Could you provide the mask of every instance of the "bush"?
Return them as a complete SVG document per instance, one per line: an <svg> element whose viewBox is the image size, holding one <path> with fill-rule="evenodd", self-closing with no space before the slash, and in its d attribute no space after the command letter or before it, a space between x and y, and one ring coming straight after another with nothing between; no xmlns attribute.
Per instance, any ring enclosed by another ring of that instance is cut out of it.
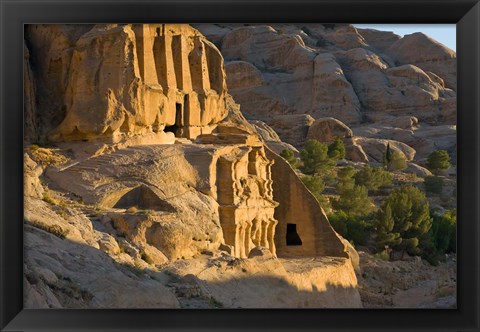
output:
<svg viewBox="0 0 480 332"><path fill-rule="evenodd" d="M426 165L428 169L430 169L434 174L438 174L439 170L447 169L451 167L450 161L450 157L447 151L443 150L436 150L431 153L428 157Z"/></svg>
<svg viewBox="0 0 480 332"><path fill-rule="evenodd" d="M332 169L334 165L328 156L328 146L316 140L308 140L303 149L300 153L300 157L303 163L301 170L304 174L313 175L317 173L328 173Z"/></svg>
<svg viewBox="0 0 480 332"><path fill-rule="evenodd" d="M360 171L355 174L354 178L357 185L361 185L366 186L368 190L373 192L377 191L381 187L392 187L392 175L381 167L377 167L373 168L366 164Z"/></svg>
<svg viewBox="0 0 480 332"><path fill-rule="evenodd" d="M346 154L345 146L342 140L338 138L335 141L328 146L328 157L334 160L344 159Z"/></svg>
<svg viewBox="0 0 480 332"><path fill-rule="evenodd" d="M391 157L389 159L390 161L386 163L386 167L388 171L399 171L403 170L407 168L407 164L405 156L401 153L395 151L391 153Z"/></svg>
<svg viewBox="0 0 480 332"><path fill-rule="evenodd" d="M364 216L369 214L373 210L372 201L368 196L368 189L364 186L359 186L355 185L351 188L342 188L339 193L340 195L338 199L333 200L332 205L334 209L338 210L342 210L349 215L354 216Z"/></svg>
<svg viewBox="0 0 480 332"><path fill-rule="evenodd" d="M434 216L431 230L434 241L435 246L438 251L442 254L452 252L456 252L456 209L447 211L441 216Z"/></svg>
<svg viewBox="0 0 480 332"><path fill-rule="evenodd" d="M366 245L370 237L372 226L371 221L369 217L360 217L350 216L343 211L339 211L335 213L328 216L330 223L335 230L346 239L351 242L357 245Z"/></svg>
<svg viewBox="0 0 480 332"><path fill-rule="evenodd" d="M302 176L301 179L302 181L309 190L316 196L321 195L325 188L325 185L321 177L317 176Z"/></svg>
<svg viewBox="0 0 480 332"><path fill-rule="evenodd" d="M321 194L325 190L325 185L322 178L318 176L302 176L301 179L302 181L309 190L315 197L319 203L322 208L327 210L330 209L330 203L328 198Z"/></svg>
<svg viewBox="0 0 480 332"><path fill-rule="evenodd" d="M337 183L336 188L339 193L344 190L350 189L354 189L353 188L355 184L355 180L353 178L353 177L356 173L356 171L353 167L349 166L347 167L338 169L337 174Z"/></svg>
<svg viewBox="0 0 480 332"><path fill-rule="evenodd" d="M441 177L435 176L426 176L424 180L425 189L427 193L440 194L442 194L441 193L443 189L443 180Z"/></svg>
<svg viewBox="0 0 480 332"><path fill-rule="evenodd" d="M432 222L429 211L429 204L425 194L417 188L410 185L405 185L394 190L385 201L382 206L377 215L376 221L377 231L377 244L379 248L385 245L390 245L393 249L402 251L402 259L405 252L413 255L417 255L421 252L420 248L428 238L426 235L432 226Z"/></svg>
<svg viewBox="0 0 480 332"><path fill-rule="evenodd" d="M295 169L299 166L300 162L294 155L294 152L288 149L284 149L280 154L280 156L284 158L291 166L294 170Z"/></svg>
<svg viewBox="0 0 480 332"><path fill-rule="evenodd" d="M456 209L450 211L446 211L442 216L438 215L434 215L433 218L432 226L425 239L422 249L422 257L433 265L438 265L439 261L443 260L446 253L452 252L456 252Z"/></svg>

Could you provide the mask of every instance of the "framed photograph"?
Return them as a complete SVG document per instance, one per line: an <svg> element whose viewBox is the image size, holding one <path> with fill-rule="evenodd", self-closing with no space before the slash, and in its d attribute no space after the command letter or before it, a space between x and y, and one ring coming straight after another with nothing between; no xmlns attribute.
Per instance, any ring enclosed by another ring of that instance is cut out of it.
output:
<svg viewBox="0 0 480 332"><path fill-rule="evenodd" d="M209 331L213 330L296 331L479 331L479 234L480 12L479 1L301 1L263 0L255 2L219 1L20 1L0 0L1 24L1 122L0 331L87 331L94 330Z"/></svg>

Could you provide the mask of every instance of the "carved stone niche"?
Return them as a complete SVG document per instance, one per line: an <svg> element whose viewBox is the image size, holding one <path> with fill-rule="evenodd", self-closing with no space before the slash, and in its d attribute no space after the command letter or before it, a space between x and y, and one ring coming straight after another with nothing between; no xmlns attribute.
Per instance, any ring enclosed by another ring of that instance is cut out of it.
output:
<svg viewBox="0 0 480 332"><path fill-rule="evenodd" d="M263 146L242 146L233 153L220 157L217 162L217 194L219 206L220 223L223 231L225 243L234 247L232 255L244 258L248 257L250 250L257 246L262 246L267 248L276 256L274 237L277 221L274 217L275 207L279 204L273 200L271 173L272 161L266 158Z"/></svg>

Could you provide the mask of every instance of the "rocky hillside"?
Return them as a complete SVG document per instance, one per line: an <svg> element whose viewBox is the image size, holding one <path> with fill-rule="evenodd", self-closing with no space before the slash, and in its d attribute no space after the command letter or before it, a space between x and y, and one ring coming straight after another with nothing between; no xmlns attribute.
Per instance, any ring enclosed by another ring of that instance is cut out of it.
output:
<svg viewBox="0 0 480 332"><path fill-rule="evenodd" d="M302 147L307 137L327 142L337 137L344 139L348 150L347 159L365 162L382 162L377 150L384 150L388 141L410 160L422 165L430 151L437 149L447 150L451 155L456 156L456 53L421 32L401 37L390 32L356 28L346 24L273 24L269 25L231 24L196 24L197 28L220 49L226 61L227 83L230 93L241 106L242 113L250 120L263 121L280 136L281 140L298 148ZM337 121L327 120L334 117Z"/></svg>
<svg viewBox="0 0 480 332"><path fill-rule="evenodd" d="M189 25L150 24L143 25L28 25L25 36L25 197L25 303L28 308L153 308L286 307L361 307L352 258L354 251L331 227L323 210L286 161L270 150L239 111L239 107L228 93L224 60L217 46ZM278 141L277 147L289 146ZM282 183L291 189L284 192Z"/></svg>
<svg viewBox="0 0 480 332"><path fill-rule="evenodd" d="M432 173L424 167L429 153L440 148L456 156L456 53L421 33L400 37L388 32L355 29L352 25L318 24L294 25L203 24L195 25L156 24L28 25L25 31L24 52L25 106L25 303L28 308L307 308L379 306L377 291L395 277L384 277L380 285L367 277L390 270L390 262L377 262L367 254L361 254L332 227L318 199L301 180L301 175L279 154L287 148L297 154L311 138L329 144L339 139L345 144L346 158L337 162L335 170L349 164L357 168L382 164L386 147L406 158L409 167L395 174L395 180L420 184ZM450 184L442 194L428 199L441 209L452 208L455 167L444 174ZM406 292L435 274L412 279L401 291ZM397 305L417 306L398 300Z"/></svg>

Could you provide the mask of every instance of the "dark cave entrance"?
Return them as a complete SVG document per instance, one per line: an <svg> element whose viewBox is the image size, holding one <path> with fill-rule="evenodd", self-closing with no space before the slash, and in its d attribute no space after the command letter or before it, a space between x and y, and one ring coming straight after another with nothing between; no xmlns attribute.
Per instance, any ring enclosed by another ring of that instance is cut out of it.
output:
<svg viewBox="0 0 480 332"><path fill-rule="evenodd" d="M176 109L175 124L170 126L167 126L164 128L164 132L170 132L174 133L175 136L178 137L178 131L182 125L182 104L180 103L176 103Z"/></svg>
<svg viewBox="0 0 480 332"><path fill-rule="evenodd" d="M302 245L302 242L300 237L297 232L296 226L298 225L294 224L287 223L286 243L288 247L289 246L298 246Z"/></svg>
<svg viewBox="0 0 480 332"><path fill-rule="evenodd" d="M169 211L174 211L174 208L167 202L161 199L149 188L143 185L138 187L131 190L121 197L119 201L114 205L114 208L127 208L135 207L142 210Z"/></svg>

